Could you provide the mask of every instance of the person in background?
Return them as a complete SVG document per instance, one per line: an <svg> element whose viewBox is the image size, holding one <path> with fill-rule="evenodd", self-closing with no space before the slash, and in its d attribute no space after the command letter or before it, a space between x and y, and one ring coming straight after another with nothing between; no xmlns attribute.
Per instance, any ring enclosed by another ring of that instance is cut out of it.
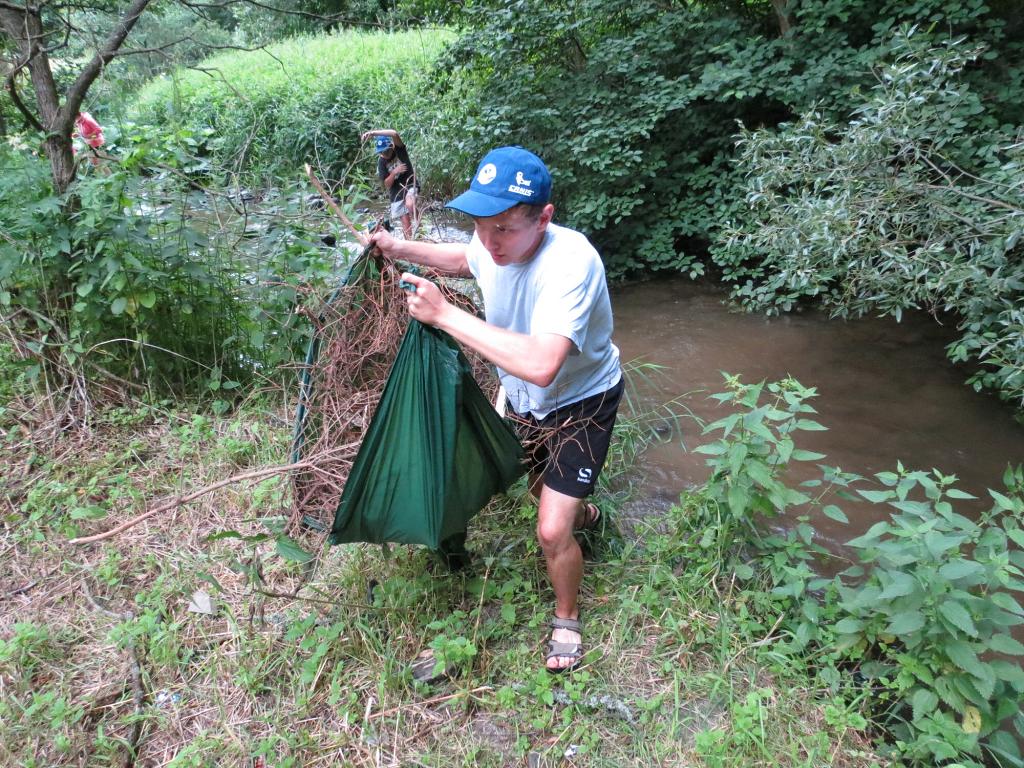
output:
<svg viewBox="0 0 1024 768"><path fill-rule="evenodd" d="M433 282L405 272L401 278L416 287L407 300L411 317L445 331L495 364L525 443L532 449L528 459L530 491L538 501L537 534L556 601L545 665L552 673L577 667L584 654L578 599L583 576L583 556L573 530L599 527L601 511L588 501L605 461L623 388L618 349L612 342L613 319L602 260L584 234L552 223L551 177L541 158L520 147L501 147L485 155L468 190L446 205L473 217L475 231L470 244L400 241L381 231L371 238L385 257L422 264L450 274L475 277L482 292L486 321L449 304Z"/></svg>
<svg viewBox="0 0 1024 768"><path fill-rule="evenodd" d="M75 119L74 128L72 139L80 138L92 150L90 160L93 165L97 165L100 159L96 151L105 144L105 139L102 127L88 112L80 112Z"/></svg>
<svg viewBox="0 0 1024 768"><path fill-rule="evenodd" d="M390 129L375 129L362 134L362 141L375 136L375 151L378 157L377 168L378 175L390 199L390 216L392 220L400 219L405 240L411 240L413 236L413 223L416 218L417 184L414 169L406 147L397 131Z"/></svg>

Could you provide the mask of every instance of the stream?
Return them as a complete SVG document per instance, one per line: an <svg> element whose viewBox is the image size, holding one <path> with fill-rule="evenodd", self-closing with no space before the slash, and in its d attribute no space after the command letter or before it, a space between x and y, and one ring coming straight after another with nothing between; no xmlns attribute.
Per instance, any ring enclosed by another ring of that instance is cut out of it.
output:
<svg viewBox="0 0 1024 768"><path fill-rule="evenodd" d="M746 384L792 376L820 394L809 402L818 412L816 419L829 431L796 433L797 447L827 454L820 462L866 476L895 469L899 460L908 469L938 470L959 477L958 487L979 497L979 502L960 502L968 514L991 506L986 488L1001 490L1005 466L1024 462L1024 427L1015 421L1011 407L964 385L969 372L948 362L943 347L955 338L955 330L922 313L904 315L903 319L868 317L844 322L814 309L772 317L729 309L724 288L679 277L662 278L612 288L616 340L624 361L640 360L665 367L658 379L659 392L645 395L651 405L676 398L706 424L729 413L708 395L726 390L721 372L737 374ZM680 491L699 485L709 476L704 456L690 451L713 436L702 437L696 420L682 418L681 433L648 449L641 460L643 476L637 496L662 508L678 500ZM886 506L836 500L851 520L848 526L823 517L812 522L822 543L832 549L857 535L886 514ZM814 463L794 463L791 479L797 482L821 475Z"/></svg>

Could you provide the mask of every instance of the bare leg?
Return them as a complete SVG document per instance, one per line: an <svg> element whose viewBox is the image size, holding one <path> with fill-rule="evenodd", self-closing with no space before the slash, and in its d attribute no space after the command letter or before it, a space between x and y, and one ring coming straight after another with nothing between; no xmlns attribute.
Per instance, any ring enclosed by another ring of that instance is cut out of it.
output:
<svg viewBox="0 0 1024 768"><path fill-rule="evenodd" d="M540 491L537 532L539 542L545 556L547 571L555 596L555 615L562 618L579 619L578 595L583 573L583 561L582 552L573 535L574 525L582 511L582 500L557 492L543 485ZM560 628L553 630L552 639L557 642L581 643L580 633ZM554 657L547 662L548 668L553 669L568 666L574 661L569 657Z"/></svg>

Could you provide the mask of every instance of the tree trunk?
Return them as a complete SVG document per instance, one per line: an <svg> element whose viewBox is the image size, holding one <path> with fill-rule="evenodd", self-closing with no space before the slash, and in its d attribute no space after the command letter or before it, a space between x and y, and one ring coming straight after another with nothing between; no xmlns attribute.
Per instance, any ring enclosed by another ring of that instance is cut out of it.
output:
<svg viewBox="0 0 1024 768"><path fill-rule="evenodd" d="M772 6L774 10L779 24L780 32L782 37L789 37L792 30L792 24L789 13L789 8L791 0L771 0Z"/></svg>
<svg viewBox="0 0 1024 768"><path fill-rule="evenodd" d="M58 134L51 133L44 142L44 151L50 162L51 172L55 194L62 195L68 190L74 180L77 168L72 148L72 141L69 136L62 133Z"/></svg>
<svg viewBox="0 0 1024 768"><path fill-rule="evenodd" d="M121 19L116 23L105 41L68 89L62 104L45 46L47 39L42 21L40 6L31 6L27 3L20 8L11 3L0 4L0 25L17 47L19 55L19 65L28 67L39 111L38 118L32 115L15 99L16 103L30 121L38 123L46 133L44 140L44 150L49 158L55 193L59 195L67 191L74 179L75 171L71 137L75 119L89 89L102 70L115 56L126 38L151 0L134 0Z"/></svg>
<svg viewBox="0 0 1024 768"><path fill-rule="evenodd" d="M37 120L46 132L44 140L44 150L50 162L55 192L59 195L66 191L74 179L75 166L72 152L71 133L75 116L61 110L60 99L48 56L44 47L46 38L38 9L16 10L9 7L0 7L0 24L17 47L20 64L24 64L29 72L39 111Z"/></svg>

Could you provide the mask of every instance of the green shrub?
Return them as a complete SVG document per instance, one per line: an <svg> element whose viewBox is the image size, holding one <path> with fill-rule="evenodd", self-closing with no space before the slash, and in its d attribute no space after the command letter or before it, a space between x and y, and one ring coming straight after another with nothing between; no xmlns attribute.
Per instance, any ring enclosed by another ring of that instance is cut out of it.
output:
<svg viewBox="0 0 1024 768"><path fill-rule="evenodd" d="M900 756L922 766L959 758L963 764L981 768L985 752L1006 765L1023 765L1015 739L1002 729L1012 717L1018 735L1024 736L1024 673L1019 662L1024 646L1011 636L1011 628L1024 624L1024 610L1014 593L1024 592L1024 553L1012 546L1024 546L1024 471L1020 468L1006 472L1007 495L989 490L995 505L975 522L954 510L954 501L974 498L954 487L955 477L904 470L897 471L877 475L884 489L858 491L865 499L895 508L891 519L876 523L867 533L847 543L859 552L860 564L837 577L839 600L838 647L855 659L862 659L861 670L880 690L879 697L896 702L882 720L895 739Z"/></svg>
<svg viewBox="0 0 1024 768"><path fill-rule="evenodd" d="M363 173L373 174L372 150L360 151L360 134L370 128L393 127L407 140L421 183L434 181L437 173L430 154L422 150L433 127L428 117L438 109L437 103L428 104L423 83L434 59L451 35L445 31L433 30L387 34L351 31L325 36L295 38L257 51L223 53L203 62L195 69L178 71L150 82L139 94L138 120L166 126L182 126L196 134L210 129L218 140L209 147L217 163L263 181L270 175L296 178L305 162L320 166L329 177L344 178L352 165L361 161Z"/></svg>
<svg viewBox="0 0 1024 768"><path fill-rule="evenodd" d="M261 231L258 240L238 236L244 218L213 209L210 197L197 199L194 189L210 165L200 157L208 138L183 131L168 136L138 127L116 150L125 160L84 171L66 197L53 196L45 163L27 152L7 150L0 179L0 227L6 236L0 243L0 305L26 350L37 356L28 376L84 369L90 377L101 371L160 388L198 385L216 393L229 392L256 374L297 358L304 343L307 324L295 322L295 310L303 298L302 288L321 286L333 261L309 236L301 219L287 213L300 203L282 203L280 220Z"/></svg>
<svg viewBox="0 0 1024 768"><path fill-rule="evenodd" d="M889 0L770 2L663 3L652 0L582 0L549 4L485 1L450 5L449 12L466 31L442 61L437 81L446 93L469 91L473 97L450 130L449 167L458 168L496 144L521 144L539 153L551 165L559 218L587 232L595 241L613 278L628 272L666 270L698 275L706 270L710 244L743 207L742 175L733 165L736 121L752 128L779 125L817 104L828 119L845 119L873 82L872 67L889 57L894 30L902 23L920 24L923 35L936 42L961 33L989 46L992 58L980 59L965 76L993 111L984 116L969 116L960 134L1020 121L1024 48L1015 4L927 0L910 4ZM789 7L785 26L776 15L779 7Z"/></svg>
<svg viewBox="0 0 1024 768"><path fill-rule="evenodd" d="M755 548L765 548L763 522L779 516L792 507L807 504L810 497L785 485L785 473L790 461L814 461L825 457L820 454L796 448L793 434L801 430L819 431L825 428L810 418L816 411L805 401L816 396L816 390L803 387L793 379L747 386L731 375L727 380L729 391L711 396L721 403L731 405L738 410L704 427L702 434L721 433L718 438L695 449L696 453L708 455L711 475L705 487L705 498L719 513L717 524L706 529L702 539L703 547L713 543L724 559L743 542Z"/></svg>
<svg viewBox="0 0 1024 768"><path fill-rule="evenodd" d="M955 510L954 503L974 498L955 487L954 477L904 469L875 475L882 487L869 487L864 478L823 466L823 480L805 481L800 492L785 485L787 460L823 458L795 448L791 435L799 428L822 428L802 415L813 412L805 400L815 393L791 380L750 387L728 376L729 391L715 396L735 411L704 429L719 436L696 451L708 455L713 474L705 487L687 499L686 516L681 519L679 557L690 569L707 570L715 580L744 582L742 625L754 632L782 627L772 651L780 658L813 664L820 679L840 692L852 677L862 679L855 696L882 733L882 746L900 765L927 767L948 762L979 768L989 759L1006 766L1024 765L1010 727L1024 737L1024 674L1018 661L1024 647L1010 632L1024 622L1024 611L1015 593L1024 592L1024 468L1008 469L1004 477L1006 492L988 491L995 504L974 521ZM811 557L828 554L813 543L814 530L802 515L791 532L778 532L772 522L782 510L809 512L812 508L841 523L848 520L838 505L824 503L832 489L886 507L888 517L846 544L859 554L859 564L830 579L816 575ZM703 746L712 751L723 745L712 739ZM764 391L773 396L767 404L760 401Z"/></svg>

